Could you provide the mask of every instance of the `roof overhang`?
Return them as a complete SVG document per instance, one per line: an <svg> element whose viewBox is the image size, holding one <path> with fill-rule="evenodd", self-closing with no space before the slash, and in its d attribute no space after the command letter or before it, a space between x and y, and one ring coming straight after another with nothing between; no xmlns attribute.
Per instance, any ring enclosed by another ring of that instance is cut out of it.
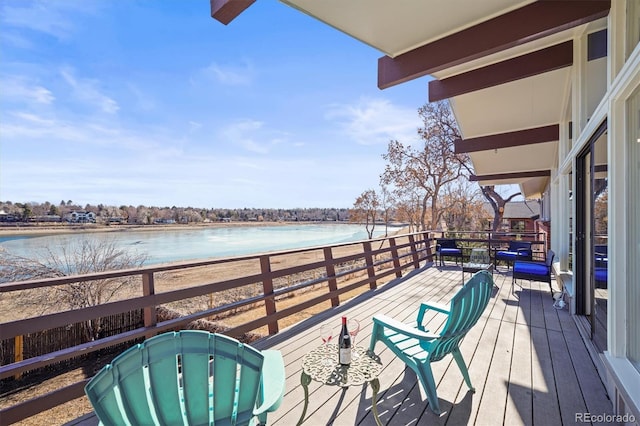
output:
<svg viewBox="0 0 640 426"><path fill-rule="evenodd" d="M437 80L429 83L429 100L449 99L463 138L457 145L469 147L476 143L482 143L483 149L468 149L476 176L482 177L479 182L487 185L518 184L526 197L539 198L558 162L559 123L567 122L565 112L570 98L573 57L573 40L584 35L606 29L611 0L486 0L470 2L466 0L394 2L383 0L280 0L285 3L385 53L378 61L378 87L385 88L429 74ZM588 59L597 65L589 67L589 73L605 74L601 81L606 81L606 66L595 63L607 53L601 51L592 56L590 49ZM555 128L553 137L531 138L538 130ZM606 46L606 32L603 41L601 34L595 46Z"/></svg>
<svg viewBox="0 0 640 426"><path fill-rule="evenodd" d="M234 19L255 2L255 0L210 0L211 15L212 17L225 25L229 24Z"/></svg>

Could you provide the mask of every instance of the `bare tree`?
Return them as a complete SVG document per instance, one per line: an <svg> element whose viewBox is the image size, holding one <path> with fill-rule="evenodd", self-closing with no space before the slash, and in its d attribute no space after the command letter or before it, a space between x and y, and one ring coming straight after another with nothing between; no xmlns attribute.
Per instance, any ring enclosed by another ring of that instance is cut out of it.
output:
<svg viewBox="0 0 640 426"><path fill-rule="evenodd" d="M454 116L447 101L425 104L418 112L425 126L418 129L418 133L422 140L422 146L418 149L397 141L390 141L387 152L383 157L387 162L384 173L381 177L383 183L394 187L396 193L410 193L415 194L411 197L419 200L420 223L423 230L438 228L444 212L453 206L445 204L445 199L441 196L447 186L455 182L466 173L467 155L459 155L454 152L454 141L460 137Z"/></svg>
<svg viewBox="0 0 640 426"><path fill-rule="evenodd" d="M387 237L388 235L388 228L390 220L391 211L394 203L394 199L393 195L389 190L386 185L381 185L380 202L380 206L382 210L383 218L385 225L385 232L384 236Z"/></svg>
<svg viewBox="0 0 640 426"><path fill-rule="evenodd" d="M117 246L114 240L101 238L90 239L86 238L73 244L56 247L46 246L32 258L18 256L5 251L0 251L0 283L25 280L67 276L138 267L142 266L148 255L131 252ZM16 300L18 306L32 311L37 314L90 307L108 302L134 283L136 277L118 277L66 284L21 292ZM96 338L100 331L100 320L94 320L85 325L88 340Z"/></svg>
<svg viewBox="0 0 640 426"><path fill-rule="evenodd" d="M504 209L506 204L511 201L517 196L521 195L520 191L509 196L505 199L496 191L494 186L481 186L481 190L484 196L489 202L494 212L494 217L492 227L492 231L497 231L499 226L502 222L504 214Z"/></svg>
<svg viewBox="0 0 640 426"><path fill-rule="evenodd" d="M482 200L481 191L470 182L464 179L459 179L456 183L448 186L443 195L444 203L452 207L444 212L443 221L448 225L450 230L463 231L468 231L485 229L486 223L484 216L484 204Z"/></svg>
<svg viewBox="0 0 640 426"><path fill-rule="evenodd" d="M372 189L368 189L359 196L354 203L353 209L349 213L351 222L365 223L367 233L369 239L372 239L376 223L378 211L380 204L378 194Z"/></svg>

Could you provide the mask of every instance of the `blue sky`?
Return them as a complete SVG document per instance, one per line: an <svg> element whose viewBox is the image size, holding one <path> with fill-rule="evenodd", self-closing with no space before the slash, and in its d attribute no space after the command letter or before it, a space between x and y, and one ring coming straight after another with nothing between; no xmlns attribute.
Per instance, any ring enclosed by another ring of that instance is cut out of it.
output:
<svg viewBox="0 0 640 426"><path fill-rule="evenodd" d="M427 79L422 78L382 91L377 88L377 59L383 54L301 13L273 0L258 1L226 27L210 17L209 0L170 1L166 0L130 1L3 0L0 4L0 200L18 202L71 200L80 204L129 205L238 208L350 207L362 191L376 187L384 167L382 156L390 139L415 142L420 122L416 110L427 101Z"/></svg>

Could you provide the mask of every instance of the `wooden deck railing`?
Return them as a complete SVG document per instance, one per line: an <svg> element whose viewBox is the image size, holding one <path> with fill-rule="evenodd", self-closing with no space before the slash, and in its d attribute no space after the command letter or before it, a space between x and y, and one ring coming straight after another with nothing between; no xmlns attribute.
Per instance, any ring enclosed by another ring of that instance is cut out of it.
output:
<svg viewBox="0 0 640 426"><path fill-rule="evenodd" d="M0 381L9 380L22 374L107 348L152 336L161 332L182 328L194 321L237 310L250 305L263 304L264 315L225 330L225 334L236 336L266 326L269 334L277 334L281 320L325 301L330 301L332 307L340 304L340 295L367 286L373 290L384 277L401 277L405 269L417 269L422 261L432 261L433 241L427 231L352 243L228 258L176 263L132 269L0 284L1 295L74 283L89 283L96 280L115 279L136 276L141 278L140 295L99 305L0 323L0 339L14 341L16 352L13 362L0 366ZM143 309L145 326L52 352L23 359L21 351L24 336L71 324L86 322L106 316ZM248 260L259 261L260 272L222 281L208 282L163 292L156 292L156 278L163 273L217 265L239 264ZM11 424L84 395L83 388L88 380L82 380L30 400L0 409L0 424ZM237 301L182 315L174 319L158 321L157 308L173 302L183 301L194 297L211 295L256 284L263 286L258 294ZM321 260L280 269L274 269L273 258L314 252L321 253ZM285 296L300 293L312 288L324 289L318 294L279 310L275 301ZM276 287L273 282L320 269L324 272L319 276L286 286Z"/></svg>

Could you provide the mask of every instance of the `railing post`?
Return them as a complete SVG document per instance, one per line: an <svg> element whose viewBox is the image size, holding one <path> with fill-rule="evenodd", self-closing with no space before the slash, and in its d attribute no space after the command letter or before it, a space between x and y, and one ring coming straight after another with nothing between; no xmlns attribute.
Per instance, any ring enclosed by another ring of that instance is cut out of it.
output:
<svg viewBox="0 0 640 426"><path fill-rule="evenodd" d="M431 243L430 234L429 232L424 232L423 234L424 242L426 250L426 257L429 261L433 261L433 255L431 247Z"/></svg>
<svg viewBox="0 0 640 426"><path fill-rule="evenodd" d="M333 261L332 251L331 247L326 247L323 249L324 253L327 277L328 279L329 291L337 291L337 281L335 277L335 267ZM331 303L333 307L339 306L340 302L338 296L331 298Z"/></svg>
<svg viewBox="0 0 640 426"><path fill-rule="evenodd" d="M260 256L260 262L264 296L266 297L265 302L266 315L269 316L276 313L276 308L273 284L273 280L271 272L270 261L269 255ZM279 329L277 320L268 323L268 330L270 335L278 333Z"/></svg>
<svg viewBox="0 0 640 426"><path fill-rule="evenodd" d="M417 251L415 240L415 238L413 234L412 234L408 236L410 237L409 238L411 249L413 260L414 268L417 269L419 268L419 257Z"/></svg>
<svg viewBox="0 0 640 426"><path fill-rule="evenodd" d="M398 278L402 277L402 271L400 267L400 261L397 247L395 238L391 237L390 239L389 237L389 242L393 259L394 270L395 268L396 270L395 276Z"/></svg>
<svg viewBox="0 0 640 426"><path fill-rule="evenodd" d="M155 294L155 287L154 276L153 272L146 272L142 274L143 292L143 296L150 296ZM144 320L144 324L145 328L152 327L157 324L157 315L156 308L155 304L149 307L145 307L143 310ZM146 333L146 338L153 337L154 333Z"/></svg>
<svg viewBox="0 0 640 426"><path fill-rule="evenodd" d="M363 243L364 252L369 280L370 289L377 289L377 283L375 279L375 273L372 252L371 244L368 240Z"/></svg>
<svg viewBox="0 0 640 426"><path fill-rule="evenodd" d="M14 341L14 354L15 362L19 362L24 360L24 338L23 334L18 336L15 336ZM19 380L23 373L19 373L14 375L14 379Z"/></svg>

